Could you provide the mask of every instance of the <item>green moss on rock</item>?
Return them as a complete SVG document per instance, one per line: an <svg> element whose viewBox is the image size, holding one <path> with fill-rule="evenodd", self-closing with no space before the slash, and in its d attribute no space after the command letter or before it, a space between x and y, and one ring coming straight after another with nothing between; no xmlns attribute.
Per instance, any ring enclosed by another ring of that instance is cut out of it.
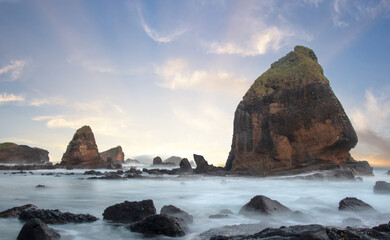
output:
<svg viewBox="0 0 390 240"><path fill-rule="evenodd" d="M324 76L322 67L318 62L315 54L312 49L302 46L296 46L293 51L272 64L270 69L265 72L258 78L255 81L246 94L244 98L250 96L262 96L270 94L279 88L287 88L299 85L302 85L315 82L329 85L329 80Z"/></svg>
<svg viewBox="0 0 390 240"><path fill-rule="evenodd" d="M3 142L5 143L0 143L0 150L14 148L18 146L17 144L9 142Z"/></svg>

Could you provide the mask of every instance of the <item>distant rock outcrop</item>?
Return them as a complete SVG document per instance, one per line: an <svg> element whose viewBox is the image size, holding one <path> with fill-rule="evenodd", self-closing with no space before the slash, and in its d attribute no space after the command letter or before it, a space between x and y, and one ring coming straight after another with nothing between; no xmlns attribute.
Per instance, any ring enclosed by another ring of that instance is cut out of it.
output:
<svg viewBox="0 0 390 240"><path fill-rule="evenodd" d="M247 92L238 106L235 113L233 138L230 152L225 169L231 172L262 175L269 175L302 172L321 168L325 166L343 164L350 162L355 162L348 152L357 144L358 138L342 106L331 89L328 79L324 76L322 67L318 63L316 55L311 49L301 46L296 46L294 50L271 65L271 67L256 80Z"/></svg>
<svg viewBox="0 0 390 240"><path fill-rule="evenodd" d="M209 165L208 163L203 156L195 154L193 154L194 159L196 164L196 168L194 170L195 173L198 174L218 175L223 175L225 174L225 170L221 167L216 167L212 165Z"/></svg>
<svg viewBox="0 0 390 240"><path fill-rule="evenodd" d="M77 130L69 144L62 158L61 165L66 166L71 166L79 168L101 168L106 167L106 163L101 157L98 150L92 130L89 126L84 126Z"/></svg>
<svg viewBox="0 0 390 240"><path fill-rule="evenodd" d="M121 146L117 146L117 147L112 148L106 151L100 153L100 157L107 162L110 158L113 162L114 161L121 163L124 163L124 154Z"/></svg>
<svg viewBox="0 0 390 240"><path fill-rule="evenodd" d="M158 156L154 158L153 161L153 165L162 165L163 163L161 157Z"/></svg>
<svg viewBox="0 0 390 240"><path fill-rule="evenodd" d="M32 148L28 146L24 145L19 145L10 142L0 143L0 163L21 164L41 164L48 163L49 161L48 151L43 149L37 148Z"/></svg>
<svg viewBox="0 0 390 240"><path fill-rule="evenodd" d="M179 166L180 162L181 162L182 158L177 156L172 156L168 158L163 161L165 163L174 164L175 166Z"/></svg>
<svg viewBox="0 0 390 240"><path fill-rule="evenodd" d="M192 170L192 167L187 158L183 158L180 162L179 164L180 168L181 171L186 172L192 172L193 168Z"/></svg>

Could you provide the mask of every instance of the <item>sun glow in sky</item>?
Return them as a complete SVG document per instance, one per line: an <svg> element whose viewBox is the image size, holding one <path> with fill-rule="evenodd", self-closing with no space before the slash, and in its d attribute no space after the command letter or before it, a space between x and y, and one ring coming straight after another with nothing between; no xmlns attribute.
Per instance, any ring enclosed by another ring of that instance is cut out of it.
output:
<svg viewBox="0 0 390 240"><path fill-rule="evenodd" d="M8 141L48 149L52 162L59 162L76 129L89 124L93 130L100 152L121 144L126 158L141 155L179 156L191 159L193 153L202 154L212 164L223 165L227 159L232 138L234 112L243 95L257 77L267 70L272 63L293 49L294 45L306 45L314 50L335 93L343 105L358 134L359 143L352 153L357 160L369 160L373 165L390 167L390 0L374 0L236 1L221 0L155 1L88 1L0 0L0 142Z"/></svg>

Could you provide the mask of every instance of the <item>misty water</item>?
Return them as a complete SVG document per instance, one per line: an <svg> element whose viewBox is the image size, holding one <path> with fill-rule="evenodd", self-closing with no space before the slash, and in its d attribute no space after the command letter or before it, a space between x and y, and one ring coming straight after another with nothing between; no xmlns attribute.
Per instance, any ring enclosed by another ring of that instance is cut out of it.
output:
<svg viewBox="0 0 390 240"><path fill-rule="evenodd" d="M191 232L183 237L174 239L201 239L198 235L212 228L217 228L227 225L250 224L257 224L242 229L247 229L248 233L257 232L268 226L275 227L302 224L320 224L328 226L343 227L347 226L345 219L352 217L361 219L360 226L370 227L383 223L387 223L390 219L388 206L390 195L374 194L373 189L375 182L379 180L390 181L390 177L386 173L387 169L376 168L374 172L375 176L369 177L363 177L363 181L327 181L294 180L282 178L223 177L211 177L195 176L185 177L171 176L155 177L144 179L110 180L87 180L87 176L82 175L83 170L45 170L33 171L35 174L9 174L16 171L0 171L0 211L13 207L31 203L43 209L58 209L75 213L89 213L99 218L97 222L78 224L48 225L60 233L63 239L143 239L144 235L137 233L132 233L126 225L116 225L102 220L102 213L108 206L125 201L137 201L147 199L153 199L158 213L164 205L172 204L192 214L195 222L189 226ZM238 215L239 209L254 196L261 194L278 201L295 211L301 211L305 217L292 219L287 217L254 219ZM356 197L371 205L382 214L362 215L352 213L338 212L338 202L345 197ZM17 219L0 219L0 239L15 239L24 224ZM221 209L229 209L235 213L228 218L222 219L210 219L209 215L220 213ZM51 175L40 175L46 172L74 172L76 175L62 175L58 177ZM169 239L171 238L158 236L147 239ZM44 188L35 188L39 184L47 186ZM228 231L234 228L224 228Z"/></svg>

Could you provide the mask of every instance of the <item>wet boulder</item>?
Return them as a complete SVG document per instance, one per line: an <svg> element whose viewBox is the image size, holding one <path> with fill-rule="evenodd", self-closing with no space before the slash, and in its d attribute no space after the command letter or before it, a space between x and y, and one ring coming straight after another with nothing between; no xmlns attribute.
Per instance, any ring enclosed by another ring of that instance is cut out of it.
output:
<svg viewBox="0 0 390 240"><path fill-rule="evenodd" d="M110 220L114 222L129 222L131 223L143 220L147 217L156 214L156 210L153 201L149 199L150 200L136 201L130 202L128 201L110 206L104 210L103 217L104 220Z"/></svg>
<svg viewBox="0 0 390 240"><path fill-rule="evenodd" d="M376 212L376 210L370 205L356 198L352 197L348 197L343 199L339 202L339 208L337 208L341 211L349 211L358 212L365 211Z"/></svg>
<svg viewBox="0 0 390 240"><path fill-rule="evenodd" d="M193 216L177 207L176 207L172 205L164 205L160 212L162 214L166 214L166 215L182 219L184 222L188 224L193 223Z"/></svg>
<svg viewBox="0 0 390 240"><path fill-rule="evenodd" d="M377 181L374 187L374 191L375 193L379 193L390 194L390 183L389 183L385 181Z"/></svg>
<svg viewBox="0 0 390 240"><path fill-rule="evenodd" d="M148 217L141 221L134 223L130 226L130 231L142 233L148 235L161 235L173 237L177 237L184 236L188 230L188 227L182 219L177 218L163 214L153 215Z"/></svg>
<svg viewBox="0 0 390 240"><path fill-rule="evenodd" d="M22 212L29 209L37 209L37 206L36 206L32 204L27 204L25 205L11 208L4 211L0 212L0 218L18 218L21 213Z"/></svg>
<svg viewBox="0 0 390 240"><path fill-rule="evenodd" d="M263 215L273 215L288 214L292 214L292 211L288 208L277 201L262 195L258 195L254 197L246 204L240 209L239 214L246 215L246 216Z"/></svg>
<svg viewBox="0 0 390 240"><path fill-rule="evenodd" d="M43 222L40 219L35 218L31 219L26 223L25 223L18 235L16 240L53 240L60 239L61 236L56 231L49 227Z"/></svg>
<svg viewBox="0 0 390 240"><path fill-rule="evenodd" d="M53 210L45 209L29 209L24 211L19 215L19 219L25 221L27 221L34 218L37 218L43 221L44 223L49 224L57 224L78 223L93 222L99 219L89 214L75 214L67 212L64 212L64 213L57 209Z"/></svg>

